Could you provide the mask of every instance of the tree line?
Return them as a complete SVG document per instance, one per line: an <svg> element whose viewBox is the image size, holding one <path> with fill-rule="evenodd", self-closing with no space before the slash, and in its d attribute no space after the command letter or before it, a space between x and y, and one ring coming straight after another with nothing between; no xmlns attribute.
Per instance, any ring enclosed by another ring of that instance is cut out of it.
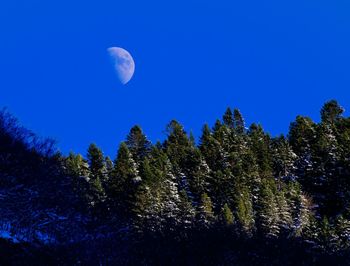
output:
<svg viewBox="0 0 350 266"><path fill-rule="evenodd" d="M115 160L105 156L96 143L89 146L86 157L72 152L67 157L54 150L52 141L39 141L19 126L2 111L0 142L11 144L9 150L18 145L35 157L45 170L46 185L64 193L59 194L63 205L75 206L71 212L79 212L88 217L89 227L96 231L108 225L107 231L127 230L129 241L141 242L147 239L174 239L181 242L197 239L198 235L220 235L229 241L248 241L262 239L267 243L281 240L298 242L310 249L329 254L346 254L350 247L350 118L344 116L344 110L336 100L325 103L320 112L321 118L318 124L306 116L298 116L290 125L288 134L274 137L264 131L261 125L254 123L247 127L240 110L227 108L222 118L217 120L213 126L204 125L198 145L192 134L188 134L179 122L172 120L166 127L167 136L164 142L151 143L139 125L134 126L120 145ZM4 187L11 183L3 173L0 183ZM47 160L54 161L52 171L47 173ZM2 145L2 152L6 154L6 145ZM7 169L3 163L1 171L5 173ZM18 160L13 167L18 166Z"/></svg>
<svg viewBox="0 0 350 266"><path fill-rule="evenodd" d="M112 161L109 157L104 157L103 153L94 143L89 146L86 160L79 154L70 153L64 160L67 174L78 181L87 181L90 187L88 191L77 185L76 191L87 200L91 208L98 215L125 219L140 234L170 234L175 232L182 236L196 228L225 227L240 235L248 238L255 235L269 238L286 237L300 238L329 250L348 249L350 245L350 218L349 214L350 192L350 119L343 116L344 109L334 100L326 103L321 110L321 121L316 123L307 117L299 116L292 122L287 136L272 137L264 131L261 125L253 124L246 128L243 117L238 109L227 109L221 120L217 120L212 128L204 124L198 146L192 136L187 134L180 123L174 120L166 126L167 138L163 143L152 144L139 126L134 126L126 138L120 145L116 158Z"/></svg>

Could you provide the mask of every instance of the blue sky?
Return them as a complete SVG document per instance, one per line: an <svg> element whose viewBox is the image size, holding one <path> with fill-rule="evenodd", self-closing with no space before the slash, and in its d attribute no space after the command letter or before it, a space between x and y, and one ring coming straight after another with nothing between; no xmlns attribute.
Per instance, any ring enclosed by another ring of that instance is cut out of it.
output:
<svg viewBox="0 0 350 266"><path fill-rule="evenodd" d="M120 143L134 124L140 124L151 140L163 139L165 126L174 117L198 137L205 122L211 125L222 115L227 106L239 107L247 122L258 122L273 135L287 132L290 122L299 114L308 115L317 121L322 103L331 98L337 99L346 109L350 109L350 5L348 1L295 0L291 1L210 1L204 0L150 1L95 1L77 0L73 1L5 0L0 3L0 106L6 106L18 117L23 124L43 136L49 136L58 140L59 148L66 153L71 149L84 154L90 142L95 142L109 155L114 156ZM135 77L125 86L120 85L110 63L106 49L112 46L119 46L126 49L133 55L136 65Z"/></svg>

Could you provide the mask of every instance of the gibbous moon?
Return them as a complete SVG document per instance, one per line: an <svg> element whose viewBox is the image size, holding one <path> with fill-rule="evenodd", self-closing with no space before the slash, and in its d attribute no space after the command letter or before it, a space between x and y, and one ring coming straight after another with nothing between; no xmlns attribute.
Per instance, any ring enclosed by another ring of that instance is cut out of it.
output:
<svg viewBox="0 0 350 266"><path fill-rule="evenodd" d="M119 81L124 85L130 81L133 76L135 69L135 64L133 59L129 52L122 48L118 47L112 47L107 49L108 52L112 59Z"/></svg>

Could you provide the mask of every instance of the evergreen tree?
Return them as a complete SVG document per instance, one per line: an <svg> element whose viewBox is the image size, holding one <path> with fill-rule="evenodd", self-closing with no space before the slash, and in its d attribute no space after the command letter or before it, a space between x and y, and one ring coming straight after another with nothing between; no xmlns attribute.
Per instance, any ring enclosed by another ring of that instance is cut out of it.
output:
<svg viewBox="0 0 350 266"><path fill-rule="evenodd" d="M125 145L126 144L133 157L134 161L137 163L141 161L144 157L148 155L151 149L151 143L144 134L140 126L137 125L132 128L131 129L126 139Z"/></svg>
<svg viewBox="0 0 350 266"><path fill-rule="evenodd" d="M188 163L189 167L187 172L190 178L189 181L190 195L192 199L197 204L199 201L202 194L209 191L209 184L211 181L211 171L205 160L201 154L200 150L195 148L188 158Z"/></svg>
<svg viewBox="0 0 350 266"><path fill-rule="evenodd" d="M336 220L336 225L335 229L337 236L338 241L337 246L338 249L341 250L349 251L350 249L350 220L345 218L344 217L343 215L339 215Z"/></svg>
<svg viewBox="0 0 350 266"><path fill-rule="evenodd" d="M72 188L75 193L75 196L83 201L85 206L89 205L93 200L90 189L90 186L88 182L88 178L90 175L90 171L88 163L80 154L75 154L71 151L66 159L65 157L65 172L72 180Z"/></svg>
<svg viewBox="0 0 350 266"><path fill-rule="evenodd" d="M329 250L331 247L331 243L334 238L333 231L333 229L330 223L328 218L325 216L324 216L320 223L319 228L319 239L318 237L319 242L321 245L325 250Z"/></svg>
<svg viewBox="0 0 350 266"><path fill-rule="evenodd" d="M152 146L138 125L132 128L125 143L121 143L114 163L94 143L89 146L86 159L72 152L67 156L50 153L50 143L40 143L39 139L18 126L16 121L0 110L0 196L1 200L0 209L3 223L11 222L11 230L21 227L29 229L31 237L44 233L58 231L62 234L77 230L77 239L97 237L96 248L103 242L102 249L115 236L125 235L132 249L135 242L144 251L143 241L154 241L150 247L160 253L169 246L173 257L172 249L186 241L195 252L214 254L224 248L229 260L228 264L246 262L246 257L237 241L244 240L244 246L254 247L254 254L261 256L273 246L277 252L287 244L287 248L307 257L306 263L316 263L328 257L346 259L350 250L350 118L343 117L344 109L334 100L326 103L321 110L321 122L316 123L307 117L298 116L291 125L288 136L271 137L258 125L252 124L247 132L239 109L227 109L222 120L217 120L212 130L205 124L198 146L192 134L188 136L181 124L174 120L167 126L167 139ZM266 245L249 245L255 241ZM66 231L66 224L73 228ZM205 246L207 241L215 245ZM225 265L227 260L218 260ZM75 241L74 237L69 237L69 241ZM232 246L238 250L231 251ZM152 264L160 262L155 259Z"/></svg>
<svg viewBox="0 0 350 266"><path fill-rule="evenodd" d="M333 215L337 213L340 209L339 203L342 201L337 197L338 178L339 161L341 153L335 134L334 129L329 124L321 123L318 128L317 141L314 146L314 155L313 184L310 185L315 200L320 206L320 210L322 214Z"/></svg>
<svg viewBox="0 0 350 266"><path fill-rule="evenodd" d="M289 233L291 230L293 226L293 222L292 213L291 209L288 203L286 198L284 189L282 189L276 192L276 200L278 207L278 217L280 229L281 233L283 231Z"/></svg>
<svg viewBox="0 0 350 266"><path fill-rule="evenodd" d="M103 176L105 170L104 157L102 152L101 149L96 146L94 143L89 146L87 155L88 161L90 166L91 176L93 179L100 178Z"/></svg>
<svg viewBox="0 0 350 266"><path fill-rule="evenodd" d="M192 144L186 133L183 128L183 126L173 119L167 126L168 137L164 144L165 149L168 156L172 164L176 167L185 168L186 164L186 160L189 150L192 149Z"/></svg>
<svg viewBox="0 0 350 266"><path fill-rule="evenodd" d="M219 212L225 203L232 205L234 200L234 183L233 176L229 169L226 169L222 171L217 171L213 172L213 176L210 180L210 190L209 194L211 198L213 201L213 205L215 212Z"/></svg>
<svg viewBox="0 0 350 266"><path fill-rule="evenodd" d="M223 149L219 141L215 138L208 125L204 125L202 135L200 139L200 147L199 147L202 154L210 169L214 171L222 169L228 166L228 155Z"/></svg>
<svg viewBox="0 0 350 266"><path fill-rule="evenodd" d="M221 222L226 226L232 226L234 223L234 216L232 212L227 203L225 203L221 210L220 217Z"/></svg>
<svg viewBox="0 0 350 266"><path fill-rule="evenodd" d="M141 178L138 173L137 167L127 146L123 141L120 145L118 152L117 157L114 163L114 167L111 173L109 180L109 186L108 193L115 207L124 212L129 213L132 207L132 203L134 200L135 192L138 185L141 180Z"/></svg>
<svg viewBox="0 0 350 266"><path fill-rule="evenodd" d="M259 167L259 174L261 178L270 177L272 176L272 161L270 149L270 137L264 133L263 129L260 125L252 124L249 130L249 146L254 155L254 156Z"/></svg>
<svg viewBox="0 0 350 266"><path fill-rule="evenodd" d="M153 168L150 163L149 159L145 158L141 165L140 169L140 173L142 177L142 182L137 188L135 195L135 200L132 208L134 219L134 225L138 231L143 232L149 231L152 232L157 232L157 230L160 230L162 221L161 214L162 205L161 200L159 185L159 181L156 176Z"/></svg>
<svg viewBox="0 0 350 266"><path fill-rule="evenodd" d="M245 123L242 115L239 109L234 109L233 118L234 125L235 131L238 134L243 134L245 131Z"/></svg>
<svg viewBox="0 0 350 266"><path fill-rule="evenodd" d="M181 222L179 218L180 214L179 206L180 204L180 197L177 185L176 178L172 172L172 167L170 161L165 153L157 147L154 147L151 152L150 157L150 161L146 158L142 164L141 173L144 179L136 193L136 201L134 211L139 220L144 221L143 223L149 226L152 230L158 228L160 232L166 232L173 231Z"/></svg>
<svg viewBox="0 0 350 266"><path fill-rule="evenodd" d="M66 170L68 175L78 177L85 177L85 178L89 177L90 173L88 162L79 154L77 154L77 155L72 152L71 151L66 159L65 164Z"/></svg>
<svg viewBox="0 0 350 266"><path fill-rule="evenodd" d="M213 205L210 197L205 193L203 193L201 197L201 200L198 212L198 222L201 227L208 228L212 226L215 220L215 218L213 210Z"/></svg>
<svg viewBox="0 0 350 266"><path fill-rule="evenodd" d="M110 177L111 172L112 173L114 166L113 162L109 156L106 156L105 159L105 163L108 177L109 175Z"/></svg>
<svg viewBox="0 0 350 266"><path fill-rule="evenodd" d="M179 193L179 202L178 204L179 212L180 228L181 232L188 230L193 228L193 224L195 220L195 210L192 205L187 195L185 190L181 190Z"/></svg>
<svg viewBox="0 0 350 266"><path fill-rule="evenodd" d="M288 136L289 142L293 150L298 157L295 163L295 171L294 171L298 181L302 185L306 192L310 193L312 195L314 192L315 182L314 178L315 178L314 170L316 167L316 163L314 157L315 155L313 151L317 137L317 126L310 118L306 117L298 116L295 122L291 123L289 132Z"/></svg>
<svg viewBox="0 0 350 266"><path fill-rule="evenodd" d="M172 167L170 161L166 159L165 167L163 170L163 175L161 184L162 190L162 213L165 219L165 225L167 230L174 231L181 221L179 219L179 212L180 212L179 208L180 198L176 178L171 171Z"/></svg>
<svg viewBox="0 0 350 266"><path fill-rule="evenodd" d="M181 124L174 120L169 123L167 127L168 137L164 144L165 150L168 157L170 161L172 167L171 172L176 176L178 185L180 190L185 190L188 196L192 199L192 192L190 191L190 187L192 170L195 165L193 164L197 154L193 141L189 139Z"/></svg>
<svg viewBox="0 0 350 266"><path fill-rule="evenodd" d="M225 112L223 116L223 121L224 125L225 125L229 128L234 128L234 119L233 115L232 110L228 107Z"/></svg>
<svg viewBox="0 0 350 266"><path fill-rule="evenodd" d="M294 174L295 166L294 166L297 159L297 156L293 151L287 140L284 136L280 136L279 138L273 140L272 146L273 158L273 166L275 174L275 176L279 183L279 188L281 188L281 179L295 179Z"/></svg>
<svg viewBox="0 0 350 266"><path fill-rule="evenodd" d="M296 120L290 124L290 127L288 136L289 142L292 147L293 151L300 157L305 153L310 151L311 147L314 143L316 139L317 135L316 134L316 125L311 119L307 117L297 116Z"/></svg>
<svg viewBox="0 0 350 266"><path fill-rule="evenodd" d="M321 118L323 123L329 123L333 125L342 115L344 111L344 108L340 106L336 100L332 100L325 103L321 110Z"/></svg>
<svg viewBox="0 0 350 266"><path fill-rule="evenodd" d="M102 183L106 176L106 169L104 161L104 157L102 152L100 148L95 144L94 143L89 146L87 155L88 161L90 168L90 183L92 187L93 199L94 197L93 204L95 204L99 202L99 201L103 201L105 198L105 193L103 188Z"/></svg>
<svg viewBox="0 0 350 266"><path fill-rule="evenodd" d="M262 180L262 186L260 190L260 193L258 209L258 223L259 229L261 233L268 237L277 237L280 232L280 227L279 210L278 205L276 201L275 194L277 189L273 180L269 179Z"/></svg>
<svg viewBox="0 0 350 266"><path fill-rule="evenodd" d="M224 124L222 124L220 120L216 120L215 124L213 128L212 133L213 137L217 140L221 147L224 147L229 137L231 131L231 127L228 126Z"/></svg>
<svg viewBox="0 0 350 266"><path fill-rule="evenodd" d="M236 208L236 213L237 217L240 227L244 233L250 236L254 230L255 221L254 218L254 213L253 206L252 197L248 188L244 186L238 189L236 189L237 191L235 202Z"/></svg>

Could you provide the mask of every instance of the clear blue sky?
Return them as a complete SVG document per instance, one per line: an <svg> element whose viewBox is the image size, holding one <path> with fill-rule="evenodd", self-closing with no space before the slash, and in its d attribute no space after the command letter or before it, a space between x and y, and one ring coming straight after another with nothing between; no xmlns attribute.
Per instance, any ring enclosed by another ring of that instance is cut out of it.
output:
<svg viewBox="0 0 350 266"><path fill-rule="evenodd" d="M348 0L324 1L317 0L271 1L213 1L204 0L150 1L116 0L110 1L62 0L58 1L20 0L4 0L0 4L0 106L7 106L25 125L41 135L57 139L61 150L66 153L71 149L84 154L90 142L96 142L108 154L114 156L119 144L134 124L140 124L151 140L163 139L165 126L174 117L198 137L205 121L212 125L228 106L240 108L247 122L259 122L272 136L287 131L290 123L297 114L309 115L317 121L323 101L335 98L346 108L350 109L350 5ZM120 46L130 51L136 61L136 71L133 80L124 87L119 84L105 49L112 46Z"/></svg>

